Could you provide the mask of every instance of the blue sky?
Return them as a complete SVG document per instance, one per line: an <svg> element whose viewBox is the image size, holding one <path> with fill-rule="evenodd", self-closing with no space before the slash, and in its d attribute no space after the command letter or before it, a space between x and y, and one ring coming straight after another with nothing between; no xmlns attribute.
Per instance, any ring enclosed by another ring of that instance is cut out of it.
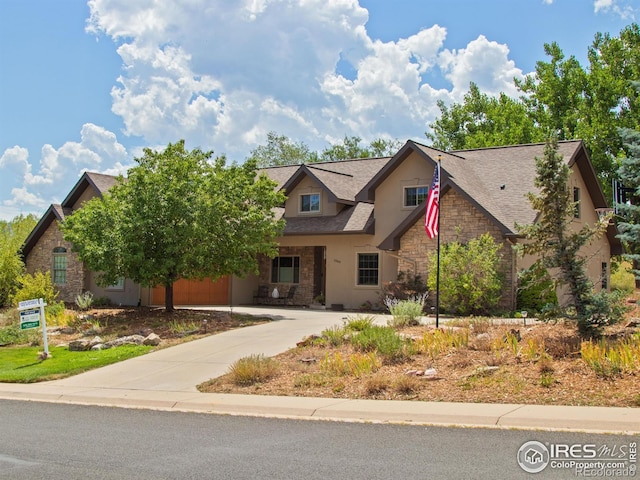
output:
<svg viewBox="0 0 640 480"><path fill-rule="evenodd" d="M114 174L125 173L144 147L159 148L184 137L188 148L199 147L241 162L272 130L319 150L351 134L368 141L379 137L425 141L424 132L438 115L437 101L459 102L473 80L486 93L517 95L511 79L532 73L538 60L544 60L543 43L558 42L566 56L574 55L586 67L586 53L597 31L617 36L624 27L640 20L640 3L634 0L249 0L229 2L224 0L89 0L0 0L0 219L8 220L19 214L43 213L50 204L60 202L85 170Z"/></svg>

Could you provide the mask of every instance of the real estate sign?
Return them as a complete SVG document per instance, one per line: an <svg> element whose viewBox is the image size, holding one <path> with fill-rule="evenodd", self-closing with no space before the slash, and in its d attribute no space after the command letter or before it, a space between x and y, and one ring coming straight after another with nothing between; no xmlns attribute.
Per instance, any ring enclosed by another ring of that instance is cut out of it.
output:
<svg viewBox="0 0 640 480"><path fill-rule="evenodd" d="M48 348L47 331L44 307L47 305L42 298L38 298L19 302L18 309L20 313L20 326L21 330L36 328L42 326L44 353L44 358L49 358L50 356Z"/></svg>
<svg viewBox="0 0 640 480"><path fill-rule="evenodd" d="M40 310L41 309L37 308L20 311L20 329L23 330L29 329L36 328L40 327Z"/></svg>

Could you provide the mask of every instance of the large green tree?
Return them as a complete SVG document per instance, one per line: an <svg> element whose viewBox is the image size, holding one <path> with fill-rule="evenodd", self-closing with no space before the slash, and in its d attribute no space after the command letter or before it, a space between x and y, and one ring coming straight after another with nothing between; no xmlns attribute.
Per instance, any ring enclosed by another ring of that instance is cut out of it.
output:
<svg viewBox="0 0 640 480"><path fill-rule="evenodd" d="M320 152L313 151L302 141L296 142L283 135L270 131L267 136L267 144L255 147L247 159L255 161L258 167L262 168L271 166L296 165L323 162L375 157L392 156L398 151L403 144L398 140L392 140L380 138L374 140L368 145L362 145L360 136L345 136L342 141L325 148Z"/></svg>
<svg viewBox="0 0 640 480"><path fill-rule="evenodd" d="M430 125L432 132L426 132L426 137L431 140L434 147L443 150L454 150L539 142L544 140L544 136L529 113L525 104L502 93L497 97L492 97L481 92L475 83L471 83L469 90L465 95L462 103L455 103L448 107L441 101L437 101L441 113L440 117Z"/></svg>
<svg viewBox="0 0 640 480"><path fill-rule="evenodd" d="M497 97L490 97L480 92L473 84L461 104L455 103L448 107L440 101L441 117L431 124L432 131L426 133L435 147L447 150L473 148L543 141L553 135L560 140L582 139L585 143L603 189L610 199L612 179L616 177L617 159L624 150L617 128L633 128L640 123L640 99L631 82L640 78L640 29L637 24L632 24L622 30L618 37L597 33L592 44L588 49L589 66L583 67L574 56L566 58L558 43L544 44L544 51L549 60L537 62L534 74L521 81L514 81L522 94L519 100L510 99L501 94Z"/></svg>
<svg viewBox="0 0 640 480"><path fill-rule="evenodd" d="M579 251L593 239L604 232L610 219L604 218L592 225L584 225L578 232L572 229L575 210L572 191L567 187L571 169L558 151L556 138L547 142L543 157L536 158L536 176L535 183L538 193L529 193L528 197L533 209L538 213L536 222L528 225L517 225L519 232L526 240L519 245L520 254L540 257L541 266L548 270L558 269L558 284L566 286L571 300L571 307L575 308L575 315L579 332L585 336L594 336L609 319L595 314L594 309L597 303L593 294L592 285L585 272L586 259Z"/></svg>
<svg viewBox="0 0 640 480"><path fill-rule="evenodd" d="M146 286L163 286L165 290L165 306L167 311L173 311L173 284L179 279L218 278L225 275L243 275L257 270L257 254L273 255L277 252L276 238L281 232L283 223L276 220L273 209L283 203L284 195L276 191L274 183L264 175L256 176L256 161L248 161L242 165L227 166L224 157L210 161L212 153L199 150L185 151L184 140L169 145L162 151L144 150L144 155L136 159L137 165L128 171L127 180L123 179L102 198L94 198L66 219L63 228L65 239L72 243L80 258L90 269L101 273L100 280L102 284L113 284L122 275Z"/></svg>
<svg viewBox="0 0 640 480"><path fill-rule="evenodd" d="M295 142L284 135L272 131L267 134L267 143L264 145L260 145L251 151L248 159L255 161L257 166L261 168L270 166L293 165L297 165L316 162L318 158L316 153L311 151L309 147L303 142Z"/></svg>
<svg viewBox="0 0 640 480"><path fill-rule="evenodd" d="M20 250L24 242L37 223L37 218L31 214L26 216L22 215L17 216L10 221L0 221L0 307L7 305L18 284L18 280L22 274L24 269L24 265L21 256Z"/></svg>
<svg viewBox="0 0 640 480"><path fill-rule="evenodd" d="M633 263L633 272L636 277L636 287L640 287L640 179L640 130L626 129L620 129L620 135L628 153L626 157L622 159L618 172L619 177L625 187L631 189L631 194L628 202L620 203L616 205L617 212L621 219L618 223L619 237L625 246L628 253L626 255ZM640 90L640 82L636 82L637 86Z"/></svg>

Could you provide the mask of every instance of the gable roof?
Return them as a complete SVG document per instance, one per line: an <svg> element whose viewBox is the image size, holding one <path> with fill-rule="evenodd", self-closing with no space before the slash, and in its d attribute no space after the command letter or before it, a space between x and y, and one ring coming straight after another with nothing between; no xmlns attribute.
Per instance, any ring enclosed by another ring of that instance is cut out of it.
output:
<svg viewBox="0 0 640 480"><path fill-rule="evenodd" d="M361 190L382 167L388 163L390 157L379 157L377 158L356 159L332 162L321 162L295 166L281 167L271 167L263 170L267 175L278 183L278 187L288 194L306 177L313 179L328 195L331 201L351 205L356 204L356 197Z"/></svg>
<svg viewBox="0 0 640 480"><path fill-rule="evenodd" d="M441 193L443 197L451 188L469 201L502 231L505 236L517 236L516 223L529 224L535 221L537 213L532 207L526 194L538 190L534 184L536 176L536 158L544 155L545 143L455 151L446 153L410 140L361 193L369 198L375 198L375 188L407 157L414 151L434 165L438 156L441 161ZM577 164L595 208L607 208L607 203L583 143L579 140L558 142L558 152L571 168ZM378 246L383 249L398 249L399 238L423 216L425 206L424 201ZM616 227L612 225L606 230L613 254L621 253L620 241L616 238Z"/></svg>
<svg viewBox="0 0 640 480"><path fill-rule="evenodd" d="M91 172L84 172L81 177L61 204L52 204L41 218L25 241L22 248L22 259L26 258L37 242L54 220L62 222L66 215L71 215L73 206L88 188L92 188L98 196L101 196L117 183L118 177Z"/></svg>

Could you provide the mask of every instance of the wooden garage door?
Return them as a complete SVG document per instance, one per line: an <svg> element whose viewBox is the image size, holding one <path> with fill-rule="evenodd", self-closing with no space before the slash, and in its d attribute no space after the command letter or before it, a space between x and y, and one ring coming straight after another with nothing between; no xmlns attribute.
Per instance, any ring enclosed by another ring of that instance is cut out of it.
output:
<svg viewBox="0 0 640 480"><path fill-rule="evenodd" d="M221 278L214 282L209 279L205 279L201 281L195 280L178 280L174 285L174 305L225 305L229 303L229 276ZM152 303L156 305L164 305L165 291L164 287L154 287L152 297Z"/></svg>

